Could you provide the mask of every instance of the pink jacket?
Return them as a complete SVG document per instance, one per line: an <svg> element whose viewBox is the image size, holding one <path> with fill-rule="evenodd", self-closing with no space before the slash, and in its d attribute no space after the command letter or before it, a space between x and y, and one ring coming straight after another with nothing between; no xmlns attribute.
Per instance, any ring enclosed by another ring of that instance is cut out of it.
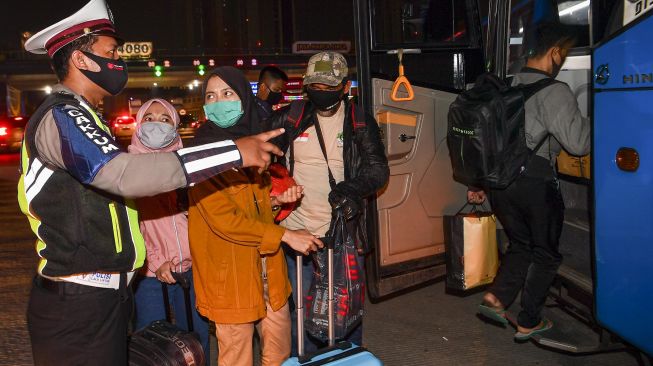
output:
<svg viewBox="0 0 653 366"><path fill-rule="evenodd" d="M136 203L139 214L140 228L145 241L146 251L146 276L155 277L156 270L166 261L172 261L175 271L187 272L191 267L191 258L188 235L188 221L187 214L179 209L177 203L177 192L172 191L151 197L137 199ZM131 144L128 149L130 153L147 153L176 151L182 147L182 142L179 136L167 147L156 150L143 145L138 136L143 116L152 103L157 102L165 107L174 120L176 127L179 122L179 117L174 107L164 100L160 99L152 99L143 104L136 117L137 124L135 133L132 135Z"/></svg>

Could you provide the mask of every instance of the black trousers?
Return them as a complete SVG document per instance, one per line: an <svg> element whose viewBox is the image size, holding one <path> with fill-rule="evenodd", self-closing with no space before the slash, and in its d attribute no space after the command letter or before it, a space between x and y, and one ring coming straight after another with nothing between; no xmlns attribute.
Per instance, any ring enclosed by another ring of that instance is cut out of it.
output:
<svg viewBox="0 0 653 366"><path fill-rule="evenodd" d="M564 205L557 180L552 177L535 177L526 175L519 178L505 190L491 190L490 199L495 214L502 224L510 242L507 252L504 256L496 278L489 291L494 294L506 308L515 300L520 290L522 291L521 303L522 309L518 316L518 325L531 329L540 323L542 310L550 287L555 277L562 258L558 250L560 237L564 218Z"/></svg>
<svg viewBox="0 0 653 366"><path fill-rule="evenodd" d="M133 299L130 287L122 290L95 288L73 284L66 284L66 288L58 289L43 285L37 276L31 290L27 313L27 320L35 366L70 366L93 365L119 366L127 365L127 329L133 306ZM83 286L81 290L77 286Z"/></svg>

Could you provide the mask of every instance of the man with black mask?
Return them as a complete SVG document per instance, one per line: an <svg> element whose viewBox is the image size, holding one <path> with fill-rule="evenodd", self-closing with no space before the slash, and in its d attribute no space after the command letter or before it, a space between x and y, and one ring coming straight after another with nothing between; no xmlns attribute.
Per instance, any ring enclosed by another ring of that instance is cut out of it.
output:
<svg viewBox="0 0 653 366"><path fill-rule="evenodd" d="M298 185L304 185L304 196L299 205L281 224L290 229L305 229L319 238L325 236L331 223L334 208L342 208L350 226L357 229L352 234L357 244L363 246L366 233L366 211L369 201L389 180L389 168L378 125L374 118L346 98L351 85L347 78L348 69L345 58L337 52L321 52L311 57L304 78L304 86L308 97L307 101L295 101L289 106L274 113L268 121L268 129L285 127L285 134L272 141L284 151L289 152L286 164ZM295 252L287 251L288 271L295 294L297 285ZM308 292L313 266L310 260L304 259L303 280L304 294ZM362 341L362 326L358 326L347 339L360 345ZM322 345L310 338L305 344L305 351L310 352ZM322 135L322 144L317 134ZM296 345L291 349L296 353ZM293 342L297 341L294 333Z"/></svg>
<svg viewBox="0 0 653 366"><path fill-rule="evenodd" d="M256 97L256 101L258 108L259 116L261 120L265 120L271 115L273 110L272 107L282 102L283 100L283 92L285 89L285 84L288 80L287 74L277 67L273 66L266 66L261 71L259 75L258 85Z"/></svg>
<svg viewBox="0 0 653 366"><path fill-rule="evenodd" d="M590 149L590 121L581 115L576 98L567 84L557 81L537 93L525 103L525 129L527 146L531 149L538 148L520 176L507 189L487 191L494 212L503 225L510 243L494 282L484 296L478 312L491 319L506 324L505 312L521 290L521 311L518 316L516 340L523 341L552 327L552 323L541 316L541 311L562 259L558 249L564 216L564 205L554 168L556 159L562 148L574 155L586 155ZM527 65L513 77L512 85L531 84L543 79L556 77L575 41L574 35L567 27L560 24L546 23L537 26L527 33ZM486 198L486 192L470 190L467 199L473 203L482 203Z"/></svg>
<svg viewBox="0 0 653 366"><path fill-rule="evenodd" d="M133 305L130 283L134 273L144 264L145 251L133 198L149 196L193 185L232 168L254 166L264 169L270 161L269 151L281 154L277 147L264 141L283 133L279 131L239 139L220 141L174 152L150 154L128 154L119 147L97 109L103 98L118 94L126 85L128 78L126 63L119 58L117 48L122 42L114 27L112 14L104 0L93 0L71 16L37 33L25 43L25 50L38 54L48 54L52 61L52 67L60 82L44 100L27 124L21 154L21 175L18 186L19 203L36 236L35 248L39 257L36 275L32 285L27 313L27 320L35 365L127 365L127 327Z"/></svg>

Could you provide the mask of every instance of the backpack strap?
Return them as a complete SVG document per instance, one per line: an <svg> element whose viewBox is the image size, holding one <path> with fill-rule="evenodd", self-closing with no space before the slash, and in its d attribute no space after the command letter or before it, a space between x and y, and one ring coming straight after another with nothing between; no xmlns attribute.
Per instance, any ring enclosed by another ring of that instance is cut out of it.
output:
<svg viewBox="0 0 653 366"><path fill-rule="evenodd" d="M559 82L553 78L547 77L536 82L529 84L517 86L521 89L524 96L524 103L533 96L540 91L549 86ZM531 152L529 158L527 165L529 165L531 160L536 154L536 153L546 141L550 138L551 134L547 133L538 143Z"/></svg>
<svg viewBox="0 0 653 366"><path fill-rule="evenodd" d="M545 88L555 83L558 83L559 81L549 77L545 78L529 84L522 84L517 87L522 91L524 97L524 103L533 96L540 91Z"/></svg>
<svg viewBox="0 0 653 366"><path fill-rule="evenodd" d="M328 173L328 177L330 186L332 190L335 189L336 185L337 185L333 174L329 166L327 153L325 144L323 136L320 125L317 119L315 122L315 127L316 133L320 147L326 162Z"/></svg>
<svg viewBox="0 0 653 366"><path fill-rule="evenodd" d="M288 113L287 118L288 123L293 125L296 128L298 128L300 124L304 114L306 104L306 100L297 100L290 103L290 109ZM289 142L289 151L288 166L289 176L292 177L294 172L294 140Z"/></svg>
<svg viewBox="0 0 653 366"><path fill-rule="evenodd" d="M352 104L351 112L352 122L354 130L366 127L366 121L365 114L362 108L357 105L353 103Z"/></svg>
<svg viewBox="0 0 653 366"><path fill-rule="evenodd" d="M300 126L299 125L303 117L306 104L306 100L297 100L292 102L291 103L289 112L287 116L287 121L291 124L296 128Z"/></svg>

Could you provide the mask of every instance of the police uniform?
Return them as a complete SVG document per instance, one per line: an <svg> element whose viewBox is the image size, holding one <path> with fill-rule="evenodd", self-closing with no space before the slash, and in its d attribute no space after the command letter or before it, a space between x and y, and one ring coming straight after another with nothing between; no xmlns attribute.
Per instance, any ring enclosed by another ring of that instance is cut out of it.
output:
<svg viewBox="0 0 653 366"><path fill-rule="evenodd" d="M127 327L132 307L132 297L129 282L135 270L142 266L145 258L145 246L139 230L137 212L131 198L150 196L193 184L228 169L242 165L240 154L233 141L223 141L180 150L173 153L145 154L126 154L116 142L102 116L84 98L63 85L57 85L33 115L27 125L21 153L21 175L18 187L19 204L37 237L36 250L40 259L28 306L28 323L35 365L125 365L127 361ZM88 34L107 35L120 41L114 29L112 15L104 0L92 0L78 12L38 33L25 43L26 50L35 53L46 53L51 57L65 45Z"/></svg>

